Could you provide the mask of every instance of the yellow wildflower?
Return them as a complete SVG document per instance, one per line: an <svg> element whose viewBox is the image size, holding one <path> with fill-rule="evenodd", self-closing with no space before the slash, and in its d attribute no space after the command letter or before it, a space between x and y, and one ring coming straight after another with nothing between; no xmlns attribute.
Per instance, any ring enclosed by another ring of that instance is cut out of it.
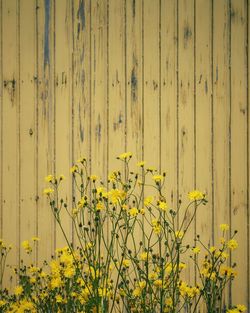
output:
<svg viewBox="0 0 250 313"><path fill-rule="evenodd" d="M199 247L194 247L192 250L194 254L199 254L201 250L200 249Z"/></svg>
<svg viewBox="0 0 250 313"><path fill-rule="evenodd" d="M64 275L66 278L70 278L75 275L75 271L74 267L68 266L64 271Z"/></svg>
<svg viewBox="0 0 250 313"><path fill-rule="evenodd" d="M45 179L46 182L52 182L54 178L55 177L51 174L50 174L46 176Z"/></svg>
<svg viewBox="0 0 250 313"><path fill-rule="evenodd" d="M78 165L74 165L70 168L70 172L73 173L77 172L78 168Z"/></svg>
<svg viewBox="0 0 250 313"><path fill-rule="evenodd" d="M227 242L227 247L232 250L235 250L238 246L238 244L236 240L234 239L232 239Z"/></svg>
<svg viewBox="0 0 250 313"><path fill-rule="evenodd" d="M62 303L63 301L63 299L61 295L59 293L58 296L57 294L55 298L57 303Z"/></svg>
<svg viewBox="0 0 250 313"><path fill-rule="evenodd" d="M86 158L84 157L80 157L77 161L78 163L82 163L83 164L86 160Z"/></svg>
<svg viewBox="0 0 250 313"><path fill-rule="evenodd" d="M116 158L123 160L130 159L132 157L132 153L130 152L126 152L121 154Z"/></svg>
<svg viewBox="0 0 250 313"><path fill-rule="evenodd" d="M144 199L144 204L145 206L149 206L153 201L154 197L153 199L153 196L149 196Z"/></svg>
<svg viewBox="0 0 250 313"><path fill-rule="evenodd" d="M32 237L32 241L35 241L33 242L38 241L41 239L38 237Z"/></svg>
<svg viewBox="0 0 250 313"><path fill-rule="evenodd" d="M150 280L154 280L158 278L158 274L155 272L151 272L151 274L150 272L148 276Z"/></svg>
<svg viewBox="0 0 250 313"><path fill-rule="evenodd" d="M146 286L146 281L139 281L139 283L138 284L140 289L144 289Z"/></svg>
<svg viewBox="0 0 250 313"><path fill-rule="evenodd" d="M166 202L164 201L160 201L158 202L158 206L162 211L166 211L168 208L168 206Z"/></svg>
<svg viewBox="0 0 250 313"><path fill-rule="evenodd" d="M143 261L147 261L150 257L147 252L142 252L140 255L140 259Z"/></svg>
<svg viewBox="0 0 250 313"><path fill-rule="evenodd" d="M129 210L129 215L133 217L137 216L139 212L137 208L134 207Z"/></svg>
<svg viewBox="0 0 250 313"><path fill-rule="evenodd" d="M238 312L245 312L247 309L245 305L239 304L237 306L236 304L236 308L240 311Z"/></svg>
<svg viewBox="0 0 250 313"><path fill-rule="evenodd" d="M20 295L23 293L23 287L19 285L15 287L14 291L15 295L19 296Z"/></svg>
<svg viewBox="0 0 250 313"><path fill-rule="evenodd" d="M158 280L155 280L153 284L155 284L153 285L159 288L162 287L163 284L161 279L156 279Z"/></svg>
<svg viewBox="0 0 250 313"><path fill-rule="evenodd" d="M60 287L62 284L61 278L59 277L54 277L53 279L52 277L51 284L51 289L54 289Z"/></svg>
<svg viewBox="0 0 250 313"><path fill-rule="evenodd" d="M161 175L155 175L151 178L157 183L159 183L165 178Z"/></svg>
<svg viewBox="0 0 250 313"><path fill-rule="evenodd" d="M141 294L141 289L138 287L136 287L133 292L132 295L135 297L139 297Z"/></svg>
<svg viewBox="0 0 250 313"><path fill-rule="evenodd" d="M126 259L125 258L122 262L122 265L127 268L130 266L130 260Z"/></svg>
<svg viewBox="0 0 250 313"><path fill-rule="evenodd" d="M212 246L209 248L209 250L212 254L213 253L216 251L216 247Z"/></svg>
<svg viewBox="0 0 250 313"><path fill-rule="evenodd" d="M144 167L146 163L145 161L141 161L137 163L137 166L140 167Z"/></svg>
<svg viewBox="0 0 250 313"><path fill-rule="evenodd" d="M59 181L60 179L61 181L66 179L64 175L62 173L59 177Z"/></svg>
<svg viewBox="0 0 250 313"><path fill-rule="evenodd" d="M30 245L28 240L26 240L22 242L22 246L27 253L29 253L33 250L32 249Z"/></svg>
<svg viewBox="0 0 250 313"><path fill-rule="evenodd" d="M175 232L176 239L177 238L182 239L184 235L184 232L179 230Z"/></svg>
<svg viewBox="0 0 250 313"><path fill-rule="evenodd" d="M7 302L4 300L0 300L0 308L6 304Z"/></svg>
<svg viewBox="0 0 250 313"><path fill-rule="evenodd" d="M98 176L96 175L91 175L90 178L92 182L95 182L98 178Z"/></svg>
<svg viewBox="0 0 250 313"><path fill-rule="evenodd" d="M55 191L51 188L45 188L43 191L44 194L49 195L53 193Z"/></svg>
<svg viewBox="0 0 250 313"><path fill-rule="evenodd" d="M223 231L228 231L229 229L229 225L227 224L220 224L220 229Z"/></svg>
<svg viewBox="0 0 250 313"><path fill-rule="evenodd" d="M112 182L115 182L117 180L118 172L116 171L111 172L108 176L108 180Z"/></svg>
<svg viewBox="0 0 250 313"><path fill-rule="evenodd" d="M98 212L104 210L104 204L102 202L98 202L96 205L96 209Z"/></svg>
<svg viewBox="0 0 250 313"><path fill-rule="evenodd" d="M194 190L188 193L188 197L191 201L196 200L200 200L205 198L205 194L198 190Z"/></svg>

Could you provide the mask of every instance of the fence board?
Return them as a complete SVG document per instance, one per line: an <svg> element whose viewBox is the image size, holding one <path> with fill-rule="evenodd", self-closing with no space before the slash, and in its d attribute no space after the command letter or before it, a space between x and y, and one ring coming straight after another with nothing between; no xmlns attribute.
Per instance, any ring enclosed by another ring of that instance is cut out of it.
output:
<svg viewBox="0 0 250 313"><path fill-rule="evenodd" d="M247 262L247 241L243 239L247 237L247 225L245 217L247 213L247 192L246 188L247 182L247 87L247 75L246 43L246 30L247 18L246 14L245 1L232 1L231 6L231 45L230 49L231 61L231 134L231 203L230 211L231 217L231 232L233 233L235 229L240 231L236 238L239 243L239 247L232 257L232 263L236 262L238 266L238 273L237 278L232 286L232 303L247 303L248 299L247 290L247 278L246 274ZM241 287L241 293L237 292Z"/></svg>
<svg viewBox="0 0 250 313"><path fill-rule="evenodd" d="M20 192L20 179L19 138L19 116L20 111L19 102L19 85L18 56L18 6L16 1L11 1L2 1L2 55L3 59L2 72L3 81L2 108L2 137L3 135L2 166L3 171L2 174L2 209L3 211L2 216L3 220L2 227L2 235L6 242L13 244L13 250L9 259L9 264L14 265L19 263L19 221L20 214L19 210ZM9 277L11 274L11 270L7 269L5 273L6 280L9 284Z"/></svg>

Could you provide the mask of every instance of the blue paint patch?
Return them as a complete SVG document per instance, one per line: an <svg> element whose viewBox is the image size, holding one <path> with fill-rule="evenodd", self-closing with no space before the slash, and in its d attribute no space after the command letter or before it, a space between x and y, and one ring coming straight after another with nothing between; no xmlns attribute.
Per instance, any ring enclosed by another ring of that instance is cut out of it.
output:
<svg viewBox="0 0 250 313"><path fill-rule="evenodd" d="M45 19L44 42L44 69L48 63L49 65L50 63L50 56L49 49L50 51L49 40L50 22L50 0L44 0L45 2Z"/></svg>
<svg viewBox="0 0 250 313"><path fill-rule="evenodd" d="M85 11L84 0L80 0L79 6L77 14L77 17L80 22L81 26L81 30L83 30L85 27ZM79 32L79 29L78 30Z"/></svg>

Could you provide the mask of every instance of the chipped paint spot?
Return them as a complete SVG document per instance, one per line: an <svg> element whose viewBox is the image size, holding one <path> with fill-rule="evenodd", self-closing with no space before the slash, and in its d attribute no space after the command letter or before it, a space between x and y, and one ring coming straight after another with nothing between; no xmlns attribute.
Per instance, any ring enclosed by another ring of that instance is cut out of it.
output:
<svg viewBox="0 0 250 313"><path fill-rule="evenodd" d="M116 131L122 123L123 121L122 113L120 112L118 117L118 121L113 123L113 127L114 131Z"/></svg>
<svg viewBox="0 0 250 313"><path fill-rule="evenodd" d="M155 91L158 87L158 83L157 82L153 80L153 88Z"/></svg>
<svg viewBox="0 0 250 313"><path fill-rule="evenodd" d="M136 9L135 0L133 0L132 6L133 14L133 19L135 17Z"/></svg>
<svg viewBox="0 0 250 313"><path fill-rule="evenodd" d="M44 0L45 2L45 21L44 28L45 26L44 35L44 68L48 65L50 64L50 56L49 52L50 50L49 41L50 23L50 0Z"/></svg>
<svg viewBox="0 0 250 313"><path fill-rule="evenodd" d="M12 105L12 106L14 105L14 101L16 88L16 81L14 78L11 80L4 80L4 88L6 88L8 93L9 94Z"/></svg>
<svg viewBox="0 0 250 313"><path fill-rule="evenodd" d="M190 38L192 37L192 33L191 29L187 24L184 28L184 48L188 47L187 46L187 44Z"/></svg>
<svg viewBox="0 0 250 313"><path fill-rule="evenodd" d="M135 68L133 68L131 75L131 92L132 100L135 101L137 100L137 79L135 71Z"/></svg>
<svg viewBox="0 0 250 313"><path fill-rule="evenodd" d="M98 120L97 124L95 128L95 131L96 139L97 137L99 144L101 140L101 123L100 114L98 114Z"/></svg>
<svg viewBox="0 0 250 313"><path fill-rule="evenodd" d="M205 84L205 92L207 95L208 91L208 84L206 79Z"/></svg>
<svg viewBox="0 0 250 313"><path fill-rule="evenodd" d="M81 118L81 107L80 103L78 103L78 107L79 115L78 113L79 119L79 123L80 127L79 132L80 130L80 139L82 143L84 140L84 129L82 125Z"/></svg>

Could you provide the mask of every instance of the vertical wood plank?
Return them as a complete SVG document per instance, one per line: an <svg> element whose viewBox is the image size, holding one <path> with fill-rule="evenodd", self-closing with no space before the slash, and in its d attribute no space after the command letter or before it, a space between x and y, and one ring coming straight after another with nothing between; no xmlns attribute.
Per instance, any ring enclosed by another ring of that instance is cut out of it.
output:
<svg viewBox="0 0 250 313"><path fill-rule="evenodd" d="M166 183L164 188L164 192L170 205L176 208L177 202L177 135L177 64L177 2L172 0L168 0L166 1L162 1L161 16L161 73L161 133L161 169L166 171Z"/></svg>
<svg viewBox="0 0 250 313"><path fill-rule="evenodd" d="M3 18L2 1L0 1L0 238L3 238L3 148L4 150L3 141Z"/></svg>
<svg viewBox="0 0 250 313"><path fill-rule="evenodd" d="M224 223L230 223L229 204L229 137L230 96L229 81L229 26L228 5L228 1L213 1L213 8L214 23L213 28L213 110L213 123L214 127L213 138L213 166L214 188L214 240L216 244L221 235L219 228L219 224ZM228 301L228 296L227 294L224 301Z"/></svg>
<svg viewBox="0 0 250 313"><path fill-rule="evenodd" d="M88 161L88 169L90 173L91 151L91 84L92 80L91 73L91 0L75 0L73 4L73 46L72 83L72 99L73 103L72 110L73 117L72 124L72 157L74 163L81 157L85 157Z"/></svg>
<svg viewBox="0 0 250 313"><path fill-rule="evenodd" d="M36 186L36 136L35 132L36 110L36 64L35 57L36 59L35 20L36 9L34 1L30 0L31 1L20 2L20 86L20 241L29 240L36 235L36 208L35 204ZM31 262L30 258L22 249L21 252L22 259ZM33 257L36 255L34 250Z"/></svg>
<svg viewBox="0 0 250 313"><path fill-rule="evenodd" d="M75 161L81 156L85 156L89 161L90 157L90 119L91 115L90 90L91 83L90 58L91 53L90 48L90 44L91 18L90 20L91 1L75 0L73 7L73 20L74 24L73 45L74 43L73 52L73 100L74 104L73 109L74 114L73 121L73 146L74 144L73 153L73 161Z"/></svg>
<svg viewBox="0 0 250 313"><path fill-rule="evenodd" d="M184 209L187 204L187 195L190 190L195 187L194 175L195 173L195 163L194 165L195 155L194 120L194 70L194 1L180 0L179 5L178 28L179 26L179 50L178 54L179 58L178 65L179 80L178 78L179 87L178 124L179 129L178 132L179 136L178 161L179 162L178 185L179 196L182 202L182 208ZM193 265L188 257L183 260L187 263L186 275L185 278L190 284L194 284L194 270ZM193 223L186 235L185 242L189 244L193 242L195 235L195 228ZM184 229L186 227L193 213L193 207L188 212L184 225ZM183 218L183 210L180 210L180 222Z"/></svg>
<svg viewBox="0 0 250 313"><path fill-rule="evenodd" d="M250 23L249 19L250 13L250 3L248 0L247 2L247 6L248 4L247 11L247 46L246 44L247 50L247 84L247 136L248 140L247 144L248 152L247 150L248 155L247 164L247 239L246 239L248 243L247 250L247 269L246 271L248 279L247 286L248 300L246 304L247 307L250 308L250 190L249 186L250 178L250 139L249 128L250 114L249 101L250 79L249 62L250 58L249 39L250 41L249 35L250 37Z"/></svg>
<svg viewBox="0 0 250 313"><path fill-rule="evenodd" d="M71 177L69 173L69 169L72 163L72 151L71 147L72 143L72 94L71 74L72 58L72 15L71 2L64 0L56 0L55 3L55 80L55 114L56 136L56 140L55 144L56 148L56 174L58 175L66 173L66 181L63 181L60 191L59 199L66 196L68 205L70 210L72 192L71 191ZM72 242L72 224L68 214L63 207L60 214L61 223L69 242ZM56 241L57 248L58 247L66 244L66 240L59 226L57 226Z"/></svg>
<svg viewBox="0 0 250 313"><path fill-rule="evenodd" d="M143 49L144 67L143 71L144 77L144 100L143 105L144 123L143 121L144 129L144 136L143 140L144 158L148 165L159 169L160 165L160 115L159 92L159 64L160 60L159 47L159 7L160 1L156 1L144 0L144 7L143 42L144 44Z"/></svg>
<svg viewBox="0 0 250 313"><path fill-rule="evenodd" d="M55 127L54 110L54 52L53 48L54 44L54 6L52 0L38 0L36 10L37 48L37 85L37 99L38 103L37 116L37 122L38 136L37 140L38 188L37 202L38 210L38 236L41 240L39 246L39 262L41 262L45 259L49 259L53 253L55 248L55 222L46 197L43 193L43 189L47 186L43 178L49 174L54 174L55 169L54 166Z"/></svg>
<svg viewBox="0 0 250 313"><path fill-rule="evenodd" d="M126 129L127 129L126 150L133 153L132 165L134 166L136 162L142 160L142 119L142 42L141 38L142 30L142 1L136 1L130 0L126 2L126 58L125 63L126 69L126 82L127 116L126 120L127 124Z"/></svg>
<svg viewBox="0 0 250 313"><path fill-rule="evenodd" d="M201 237L205 244L212 243L212 217L213 208L212 163L212 142L213 138L212 119L212 32L212 2L204 0L196 1L195 14L196 18L195 25L196 32L195 43L195 71L194 75L195 79L195 122L196 165L196 175L195 180L197 189L203 191L207 194L208 204L206 207L200 207L197 213L196 222L196 231Z"/></svg>
<svg viewBox="0 0 250 313"><path fill-rule="evenodd" d="M238 249L232 253L232 263L236 262L238 275L232 286L232 303L235 304L241 303L246 304L248 300L247 287L247 278L245 270L247 266L247 242L245 239L247 235L247 225L246 221L247 207L247 192L246 188L247 184L247 95L246 91L247 85L247 78L246 39L246 26L247 22L245 0L236 1L232 0L231 7L231 84L231 159L231 231L238 230L237 239L239 243Z"/></svg>
<svg viewBox="0 0 250 313"><path fill-rule="evenodd" d="M2 167L3 167L2 179L5 183L2 187L3 227L2 233L5 240L13 244L13 250L8 259L9 264L14 265L18 264L19 258L19 196L19 149L18 145L19 119L19 95L18 84L19 80L18 63L18 8L17 1L12 0L10 1L2 1L2 19L3 24L2 29L3 36L2 41L2 51L3 65L2 69L3 81L3 104L2 113L3 123L2 127L3 135ZM11 272L8 268L5 273L6 285L10 287L9 280Z"/></svg>
<svg viewBox="0 0 250 313"><path fill-rule="evenodd" d="M91 1L91 81L91 156L91 172L106 180L107 176L107 148L108 144L107 131L108 124L107 123L107 118L108 111L107 107L108 103L107 92L107 82L108 78L107 73L108 62L107 55L107 30L108 16L107 18L108 11L107 0L103 1L99 0Z"/></svg>
<svg viewBox="0 0 250 313"><path fill-rule="evenodd" d="M126 114L125 91L125 39L124 0L119 1L113 0L109 0L109 45L108 49L109 63L108 72L109 70L109 115L108 117L109 121L108 134L109 142L108 146L109 156L109 165L111 170L113 170L112 165L117 156L125 151Z"/></svg>

